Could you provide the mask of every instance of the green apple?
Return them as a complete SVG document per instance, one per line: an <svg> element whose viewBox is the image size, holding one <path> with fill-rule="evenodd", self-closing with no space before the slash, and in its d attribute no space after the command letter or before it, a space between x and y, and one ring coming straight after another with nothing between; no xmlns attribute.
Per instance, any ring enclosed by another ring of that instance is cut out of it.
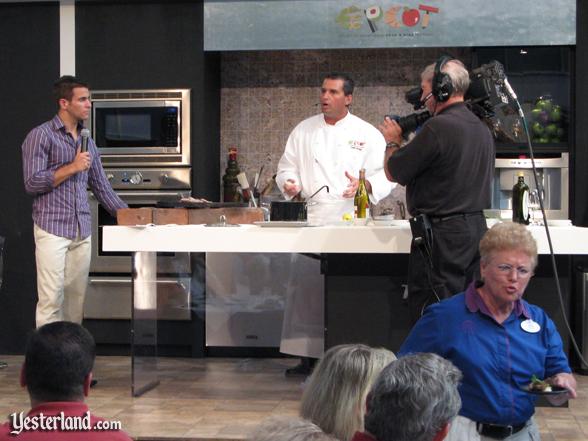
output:
<svg viewBox="0 0 588 441"><path fill-rule="evenodd" d="M531 128L534 135L541 136L543 135L545 131L544 126L540 123L536 121L531 124Z"/></svg>
<svg viewBox="0 0 588 441"><path fill-rule="evenodd" d="M551 121L556 122L560 121L562 117L562 111L560 106L558 105L554 105L550 113L550 117Z"/></svg>
<svg viewBox="0 0 588 441"><path fill-rule="evenodd" d="M542 143L544 144L549 142L549 139L546 137L541 137L539 138L538 138L536 142L538 143Z"/></svg>
<svg viewBox="0 0 588 441"><path fill-rule="evenodd" d="M538 120L539 116L541 115L542 109L536 107L531 110L531 115L534 121Z"/></svg>
<svg viewBox="0 0 588 441"><path fill-rule="evenodd" d="M556 124L552 123L549 123L545 128L545 135L552 137L557 135L558 128Z"/></svg>
<svg viewBox="0 0 588 441"><path fill-rule="evenodd" d="M552 99L547 99L541 98L536 101L535 106L535 107L548 112L552 109Z"/></svg>

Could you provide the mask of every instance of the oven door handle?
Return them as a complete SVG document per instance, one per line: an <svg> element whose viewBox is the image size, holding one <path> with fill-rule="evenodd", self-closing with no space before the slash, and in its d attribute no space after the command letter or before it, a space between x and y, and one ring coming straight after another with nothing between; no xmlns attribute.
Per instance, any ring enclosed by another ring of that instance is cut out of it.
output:
<svg viewBox="0 0 588 441"><path fill-rule="evenodd" d="M118 191L116 195L128 197L126 196L136 197L140 198L141 197L153 197L168 196L174 195L181 196L183 192L179 191L162 191L148 192L140 190L135 191ZM190 190L185 190L188 191Z"/></svg>
<svg viewBox="0 0 588 441"><path fill-rule="evenodd" d="M127 284L132 283L132 279L107 279L101 278L97 279L93 278L89 278L89 283L92 284L102 284L100 283L109 284Z"/></svg>
<svg viewBox="0 0 588 441"><path fill-rule="evenodd" d="M89 284L128 284L132 283L132 279L116 279L94 278L89 278ZM181 281L177 280L163 279L159 279L155 281L157 284L166 285L176 285L180 287L185 290L187 289L185 285Z"/></svg>
<svg viewBox="0 0 588 441"><path fill-rule="evenodd" d="M163 196L168 197L173 195L182 196L183 193L189 192L189 190L184 191L174 191L148 192L141 190L135 191L116 191L116 193L119 197L121 196L141 199L147 197L159 197ZM91 192L91 197L95 199L96 197Z"/></svg>

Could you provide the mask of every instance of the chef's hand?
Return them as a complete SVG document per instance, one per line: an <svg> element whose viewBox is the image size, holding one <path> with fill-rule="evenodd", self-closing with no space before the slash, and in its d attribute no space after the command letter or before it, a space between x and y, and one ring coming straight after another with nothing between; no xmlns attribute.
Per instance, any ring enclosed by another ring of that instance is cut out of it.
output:
<svg viewBox="0 0 588 441"><path fill-rule="evenodd" d="M71 164L74 172L75 173L81 172L89 169L91 165L91 156L89 152L81 152L81 148L78 148L74 159Z"/></svg>
<svg viewBox="0 0 588 441"><path fill-rule="evenodd" d="M296 195L301 192L301 187L298 185L294 179L287 179L283 186L283 190L285 194L292 197Z"/></svg>
<svg viewBox="0 0 588 441"><path fill-rule="evenodd" d="M402 130L397 122L386 116L383 122L379 127L379 129L382 133L385 139L387 144L391 143L395 143L401 146L402 140Z"/></svg>
<svg viewBox="0 0 588 441"><path fill-rule="evenodd" d="M343 193L342 196L345 198L350 198L355 196L357 189L359 185L359 179L351 175L346 171L345 174L349 181L347 187Z"/></svg>

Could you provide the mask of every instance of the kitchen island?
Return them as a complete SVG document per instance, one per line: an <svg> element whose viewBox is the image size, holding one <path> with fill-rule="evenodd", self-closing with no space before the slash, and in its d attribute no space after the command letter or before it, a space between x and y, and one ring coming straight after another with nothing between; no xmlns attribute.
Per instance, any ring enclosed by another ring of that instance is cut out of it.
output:
<svg viewBox="0 0 588 441"><path fill-rule="evenodd" d="M401 341L409 325L402 311L401 291L404 283L398 275L406 273L401 262L410 251L411 233L408 222L397 222L394 226L361 226L349 224L301 227L263 227L255 225L241 225L237 227L207 227L203 225L105 226L103 232L102 249L109 252L133 252L134 258L132 337L133 347L133 395L139 395L157 384L156 364L157 306L155 283L157 279L157 252L232 253L311 253L326 256L330 273L325 276L325 320L326 346L358 340L350 332L363 329L381 334L390 341ZM566 260L571 255L588 255L588 229L570 226L549 227L555 255L564 260L564 267L571 267ZM545 308L550 314L560 309L554 292L549 274L538 274L532 281L537 288L529 287L527 298ZM544 227L532 226L530 230L538 243L539 255L550 254ZM372 263L360 264L362 256L383 260L378 278L366 273L374 269ZM376 306L375 300L383 298L381 292L395 290L392 300L385 299L386 308ZM379 323L393 322L393 329L377 330ZM380 277L388 273L388 268L396 270L396 277ZM571 272L558 270L560 277L569 278ZM539 268L551 271L546 260ZM361 273L351 273L349 269L360 268ZM360 307L366 310L358 312L358 294L360 298ZM355 255L351 263L345 254ZM569 292L564 292L567 303ZM353 319L354 326L347 325Z"/></svg>
<svg viewBox="0 0 588 441"><path fill-rule="evenodd" d="M241 225L237 227L207 227L203 225L122 226L103 226L103 251L136 252L218 252L241 253L255 252L292 253L345 253L408 254L410 249L411 232L407 221L401 225L387 226L328 225L291 228L271 228L254 225ZM588 228L567 226L563 227L549 227L555 254L566 255L588 255ZM548 240L543 226L532 226L528 227L537 241L539 254L549 254Z"/></svg>

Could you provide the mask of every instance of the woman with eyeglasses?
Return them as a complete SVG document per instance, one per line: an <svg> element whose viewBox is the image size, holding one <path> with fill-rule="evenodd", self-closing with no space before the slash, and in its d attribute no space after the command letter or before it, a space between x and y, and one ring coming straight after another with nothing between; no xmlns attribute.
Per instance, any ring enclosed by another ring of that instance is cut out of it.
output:
<svg viewBox="0 0 588 441"><path fill-rule="evenodd" d="M510 441L521 440L539 440L539 430L533 418L536 395L528 393L532 375L555 386L567 389L561 394L548 396L556 404L561 404L569 398L576 398L576 384L563 349L562 340L553 322L542 309L523 300L523 295L537 264L537 244L529 231L522 225L514 223L502 223L494 226L485 234L479 245L481 280L474 282L462 293L427 308L422 318L418 321L398 353L399 356L417 352L433 352L453 362L464 373L460 391L462 407L459 415L454 421L447 439L468 441L502 439Z"/></svg>

